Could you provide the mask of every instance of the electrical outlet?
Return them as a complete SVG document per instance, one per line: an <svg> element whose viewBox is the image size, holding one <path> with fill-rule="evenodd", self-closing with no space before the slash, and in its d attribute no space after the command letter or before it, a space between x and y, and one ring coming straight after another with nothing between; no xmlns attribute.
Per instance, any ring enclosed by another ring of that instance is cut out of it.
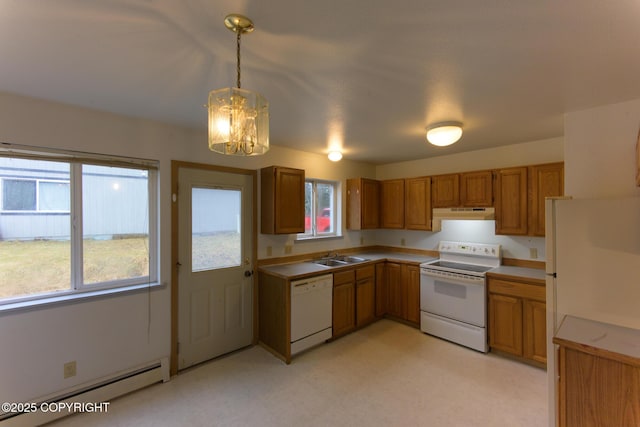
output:
<svg viewBox="0 0 640 427"><path fill-rule="evenodd" d="M537 259L538 257L538 253L537 248L530 248L530 258L533 259Z"/></svg>
<svg viewBox="0 0 640 427"><path fill-rule="evenodd" d="M266 255L268 256L272 256L272 246L267 246L266 251Z"/></svg>
<svg viewBox="0 0 640 427"><path fill-rule="evenodd" d="M360 237L360 245L364 245L364 237Z"/></svg>
<svg viewBox="0 0 640 427"><path fill-rule="evenodd" d="M401 246L405 246L406 244L405 238L401 238Z"/></svg>
<svg viewBox="0 0 640 427"><path fill-rule="evenodd" d="M290 245L285 245L284 250L285 254L291 254L292 250L292 246Z"/></svg>
<svg viewBox="0 0 640 427"><path fill-rule="evenodd" d="M70 361L72 362L68 362L63 365L63 375L65 379L68 378L72 377L76 375L76 361Z"/></svg>

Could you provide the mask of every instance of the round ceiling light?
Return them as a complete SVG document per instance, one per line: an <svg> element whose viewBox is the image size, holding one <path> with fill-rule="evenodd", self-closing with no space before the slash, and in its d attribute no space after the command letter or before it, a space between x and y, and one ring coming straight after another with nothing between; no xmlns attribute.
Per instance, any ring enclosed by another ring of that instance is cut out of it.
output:
<svg viewBox="0 0 640 427"><path fill-rule="evenodd" d="M330 151L328 154L328 159L334 162L340 161L342 158L342 153L339 151Z"/></svg>
<svg viewBox="0 0 640 427"><path fill-rule="evenodd" d="M432 144L438 146L448 146L458 141L462 135L462 123L458 122L442 122L429 126L427 129L427 140Z"/></svg>

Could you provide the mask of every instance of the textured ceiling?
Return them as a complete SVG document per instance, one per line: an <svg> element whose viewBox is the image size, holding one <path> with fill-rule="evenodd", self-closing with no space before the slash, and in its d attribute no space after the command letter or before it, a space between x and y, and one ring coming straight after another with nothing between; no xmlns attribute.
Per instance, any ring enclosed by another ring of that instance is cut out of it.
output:
<svg viewBox="0 0 640 427"><path fill-rule="evenodd" d="M640 0L561 0L518 1L508 0L402 0L390 1L208 0L0 0L0 90L206 130L206 104L209 90L235 85L235 37L222 23L227 13L242 13L254 20L256 30L242 38L242 87L262 93L270 101L270 144L326 154L331 140L341 145L346 158L380 164L562 136L564 112L640 98ZM447 148L431 147L425 140L425 126L443 120L462 120L466 131L459 143Z"/></svg>

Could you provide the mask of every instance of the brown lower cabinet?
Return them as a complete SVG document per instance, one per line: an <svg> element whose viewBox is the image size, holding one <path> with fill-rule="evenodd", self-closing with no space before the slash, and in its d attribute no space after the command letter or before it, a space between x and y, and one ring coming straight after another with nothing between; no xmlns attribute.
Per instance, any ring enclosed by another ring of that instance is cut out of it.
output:
<svg viewBox="0 0 640 427"><path fill-rule="evenodd" d="M375 282L375 295L376 317L382 317L387 313L388 309L389 291L387 281L386 266L386 262L380 262L375 265L376 284Z"/></svg>
<svg viewBox="0 0 640 427"><path fill-rule="evenodd" d="M488 275L488 324L489 346L493 349L516 356L540 365L546 365L546 294L544 282L521 280L503 279L496 276Z"/></svg>
<svg viewBox="0 0 640 427"><path fill-rule="evenodd" d="M553 342L558 345L558 409L557 420L560 427L579 426L583 427L598 426L635 427L640 426L640 358L596 347L599 343L596 339L588 344L583 341L577 342L556 337ZM629 333L630 329L622 328L614 329L608 334L623 342L622 347L632 347L637 341L638 333Z"/></svg>
<svg viewBox="0 0 640 427"><path fill-rule="evenodd" d="M420 321L420 270L418 265L390 262L385 262L385 276L386 286L388 290L387 311L389 315L409 322L415 325L419 325Z"/></svg>
<svg viewBox="0 0 640 427"><path fill-rule="evenodd" d="M334 273L333 294L333 312L332 316L333 328L332 337L338 337L344 335L358 328L374 321L376 317L376 296L375 265L369 265L362 267Z"/></svg>
<svg viewBox="0 0 640 427"><path fill-rule="evenodd" d="M356 326L359 327L369 324L376 320L376 306L375 269L374 265L356 269Z"/></svg>
<svg viewBox="0 0 640 427"><path fill-rule="evenodd" d="M333 293L332 323L333 327L332 336L335 337L343 335L354 330L356 325L355 312L356 305L355 290L355 270L334 273Z"/></svg>

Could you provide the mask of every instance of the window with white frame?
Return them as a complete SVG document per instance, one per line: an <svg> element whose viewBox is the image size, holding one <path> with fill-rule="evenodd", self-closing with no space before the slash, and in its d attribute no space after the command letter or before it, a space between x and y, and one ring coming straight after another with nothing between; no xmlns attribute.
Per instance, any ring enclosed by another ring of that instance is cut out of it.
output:
<svg viewBox="0 0 640 427"><path fill-rule="evenodd" d="M325 237L338 235L337 206L338 183L334 181L321 180L315 179L305 179L305 232L299 235L300 238Z"/></svg>
<svg viewBox="0 0 640 427"><path fill-rule="evenodd" d="M21 179L3 178L1 183L2 189L2 211L28 211L69 212L70 197L69 196L69 181L33 179Z"/></svg>
<svg viewBox="0 0 640 427"><path fill-rule="evenodd" d="M157 162L132 159L110 159L98 155L94 158L83 153L81 159L69 152L55 153L50 150L40 153L29 150L27 155L21 155L19 150L0 151L0 305L17 302L116 288L129 288L136 285L157 283Z"/></svg>

